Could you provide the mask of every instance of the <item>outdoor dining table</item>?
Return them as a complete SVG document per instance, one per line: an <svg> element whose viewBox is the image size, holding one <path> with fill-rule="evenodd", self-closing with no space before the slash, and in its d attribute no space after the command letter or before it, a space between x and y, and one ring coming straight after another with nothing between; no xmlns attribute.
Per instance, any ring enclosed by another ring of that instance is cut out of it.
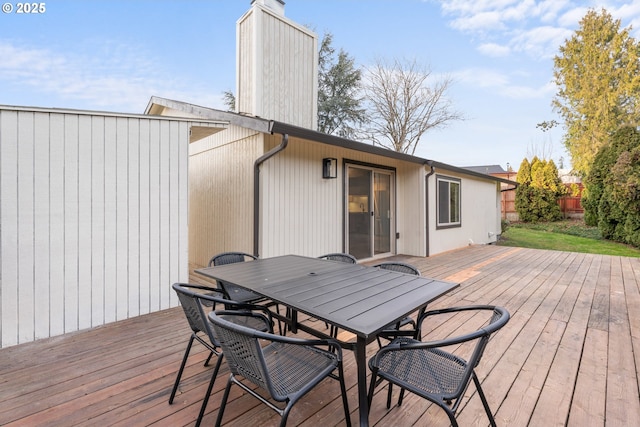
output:
<svg viewBox="0 0 640 427"><path fill-rule="evenodd" d="M326 337L324 333L297 322L296 313L300 312L350 332L356 336L356 343L341 342L342 347L355 351L360 426L368 426L368 417L366 345L376 339L376 335L387 326L422 308L460 284L365 266L293 255L286 255L220 266L197 269L196 273L251 290L291 309L289 318L277 317L288 322L293 332L300 329L317 336Z"/></svg>

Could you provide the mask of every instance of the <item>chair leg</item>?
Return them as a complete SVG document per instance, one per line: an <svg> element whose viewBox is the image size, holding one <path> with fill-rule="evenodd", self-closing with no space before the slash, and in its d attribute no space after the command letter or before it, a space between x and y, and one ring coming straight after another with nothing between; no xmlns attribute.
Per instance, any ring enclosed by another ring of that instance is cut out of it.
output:
<svg viewBox="0 0 640 427"><path fill-rule="evenodd" d="M292 402L288 402L288 403L284 409L281 414L281 420L279 426L280 427L286 427L287 420L289 415L289 413L293 405L293 403Z"/></svg>
<svg viewBox="0 0 640 427"><path fill-rule="evenodd" d="M455 418L455 414L447 407L443 404L438 405L444 410L449 418L451 425L451 427L457 427L459 426L456 419Z"/></svg>
<svg viewBox="0 0 640 427"><path fill-rule="evenodd" d="M172 391L169 400L169 404L172 404L179 385L180 380L188 358L189 353L195 338L195 334L192 334L189 341L183 357Z"/></svg>
<svg viewBox="0 0 640 427"><path fill-rule="evenodd" d="M472 376L479 395L481 399L483 405L492 427L496 427L496 423L494 418L492 414L484 393L477 377L474 372Z"/></svg>
<svg viewBox="0 0 640 427"><path fill-rule="evenodd" d="M392 392L392 384L393 383L389 382L388 387L387 397L387 401L386 405L387 409L390 409L391 404Z"/></svg>
<svg viewBox="0 0 640 427"><path fill-rule="evenodd" d="M346 387L344 379L344 371L343 366L341 361L338 366L338 370L339 380L342 398L345 415L345 421L348 427L352 426L351 425L350 413L348 405L347 394Z"/></svg>
<svg viewBox="0 0 640 427"><path fill-rule="evenodd" d="M376 385L377 373L377 369L372 369L370 381L370 383L368 395L368 403L369 409L370 411L373 396Z"/></svg>
<svg viewBox="0 0 640 427"><path fill-rule="evenodd" d="M208 366L210 361L214 354L214 353L215 352L211 351L204 364L204 366Z"/></svg>
<svg viewBox="0 0 640 427"><path fill-rule="evenodd" d="M199 427L205 412L211 392L224 356L224 354L220 354L210 380L208 388L204 397L203 402L201 406L200 412L195 425L197 427Z"/></svg>
<svg viewBox="0 0 640 427"><path fill-rule="evenodd" d="M233 374L230 374L229 377L226 388L225 389L218 413L215 426L220 427L226 405L228 398L231 386L233 382Z"/></svg>

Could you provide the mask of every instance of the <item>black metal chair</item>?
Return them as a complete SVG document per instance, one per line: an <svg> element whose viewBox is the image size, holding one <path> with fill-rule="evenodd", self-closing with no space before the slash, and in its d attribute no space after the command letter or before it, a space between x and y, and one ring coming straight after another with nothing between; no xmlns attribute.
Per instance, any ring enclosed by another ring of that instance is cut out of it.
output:
<svg viewBox="0 0 640 427"><path fill-rule="evenodd" d="M375 388L383 379L402 387L397 405L401 405L405 389L436 404L447 413L452 426L458 426L455 416L462 397L473 379L491 425L495 427L495 421L475 371L481 359L490 337L507 323L510 317L506 309L496 306L482 305L450 308L426 312L417 323L438 315L450 315L461 312L475 312L476 316L486 312L488 319L484 321L483 326L473 332L459 336L433 341L422 342L409 337L399 337L390 344L379 350L376 355L369 360L369 367L372 373L368 397L370 405ZM469 350L469 346L461 346L462 343L476 343L471 346L468 357L459 353L464 349ZM391 394L390 390L387 397L387 408L390 408Z"/></svg>
<svg viewBox="0 0 640 427"><path fill-rule="evenodd" d="M292 406L309 391L327 377L339 380L346 422L350 426L350 420L342 362L342 352L338 342L334 340L305 340L262 332L233 323L225 319L226 316L253 316L252 313L233 311L216 311L209 314L209 318L218 337L229 367L231 371L219 409L216 426L221 425L231 386L235 384L264 403L281 416L280 426L285 426ZM243 380L254 384L261 388L269 395L266 399L249 385L245 384ZM337 375L333 373L337 369Z"/></svg>
<svg viewBox="0 0 640 427"><path fill-rule="evenodd" d="M398 322L388 326L377 335L376 339L380 347L382 347L381 337L391 341L397 337L400 330L407 325L412 325L413 329L409 331L415 339L420 339L420 332L414 320L411 317L407 316ZM390 261L380 263L373 266L374 268L378 268L388 270L419 276L421 275L420 271L415 267L409 264L400 262ZM425 312L424 308L419 312L418 317L419 317Z"/></svg>
<svg viewBox="0 0 640 427"><path fill-rule="evenodd" d="M264 297L251 291L229 283L218 281L218 285L226 294L228 299L239 302L248 303L255 303L267 300ZM241 252L226 252L215 255L211 258L208 264L208 267L225 265L235 263L248 261L258 259L255 256Z"/></svg>
<svg viewBox="0 0 640 427"><path fill-rule="evenodd" d="M320 259L335 261L353 264L357 264L357 259L350 254L346 253L330 253L317 257ZM338 328L332 325L330 328L330 337L337 338ZM326 322L325 325L326 327L330 327Z"/></svg>
<svg viewBox="0 0 640 427"><path fill-rule="evenodd" d="M171 285L176 292L192 332L186 349L168 402L172 405L194 340L198 341L211 352L203 365L207 366L214 353L218 358L196 423L199 427L205 411L211 391L223 359L223 354L220 349L220 344L212 329L205 312L208 308L218 303L228 307L233 307L244 311L251 310L255 315L251 317L243 316L229 316L227 320L249 327L271 332L272 328L271 312L265 307L238 303L224 298L225 294L219 289L204 286L180 283Z"/></svg>
<svg viewBox="0 0 640 427"><path fill-rule="evenodd" d="M226 282L221 281L217 281L218 286L224 291L228 299L242 303L257 304L267 301L266 306L275 306L275 310L279 315L279 305L254 292ZM214 256L209 260L208 267L217 266L249 261L258 259L256 256L242 252L224 252ZM283 328L282 323L278 321L279 332L282 334L286 332L286 328Z"/></svg>
<svg viewBox="0 0 640 427"><path fill-rule="evenodd" d="M347 253L329 253L331 254L326 254L318 257L318 258L323 259L343 262L355 264L357 263L357 259L353 256Z"/></svg>

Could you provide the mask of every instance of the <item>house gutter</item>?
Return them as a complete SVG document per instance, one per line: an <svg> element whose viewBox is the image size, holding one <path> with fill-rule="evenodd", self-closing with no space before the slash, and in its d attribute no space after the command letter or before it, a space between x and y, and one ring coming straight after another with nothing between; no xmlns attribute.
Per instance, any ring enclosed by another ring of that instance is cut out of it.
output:
<svg viewBox="0 0 640 427"><path fill-rule="evenodd" d="M259 240L260 230L259 217L260 207L259 203L260 199L260 167L264 162L285 149L288 144L288 134L284 133L282 135L282 140L281 144L275 147L255 160L254 165L254 192L253 215L253 256L259 256Z"/></svg>
<svg viewBox="0 0 640 427"><path fill-rule="evenodd" d="M425 227L426 233L426 256L428 257L430 256L429 231L429 186L428 188L429 183L429 179L435 172L435 168L431 160L427 160L424 164L429 166L430 172L425 175L425 215L426 229Z"/></svg>

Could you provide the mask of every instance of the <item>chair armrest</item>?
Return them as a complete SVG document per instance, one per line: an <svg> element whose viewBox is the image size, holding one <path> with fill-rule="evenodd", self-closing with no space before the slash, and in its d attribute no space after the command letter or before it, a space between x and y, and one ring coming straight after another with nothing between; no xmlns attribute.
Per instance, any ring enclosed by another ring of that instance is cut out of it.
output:
<svg viewBox="0 0 640 427"><path fill-rule="evenodd" d="M510 313L504 308L499 306L489 305L473 305L469 306L463 306L446 308L427 311L417 320L417 324L418 328L422 329L422 324L426 318L446 314L457 313L467 311L480 311L485 310L494 312L494 316L499 316L499 319L495 322L493 322L486 327L479 330L479 331L484 330L490 334L504 326L510 320Z"/></svg>
<svg viewBox="0 0 640 427"><path fill-rule="evenodd" d="M404 337L397 338L391 343L381 349L375 357L376 359L381 355L388 352L406 350L432 349L451 346L473 340L490 335L505 325L508 321L510 317L509 313L504 307L485 305L480 306L470 306L456 307L427 311L418 321L418 325L422 326L422 323L426 318L438 315L468 311L475 311L490 310L494 312L494 316L498 316L495 321L491 322L486 326L469 333L440 340L426 341L420 341Z"/></svg>
<svg viewBox="0 0 640 427"><path fill-rule="evenodd" d="M220 289L216 287L212 287L203 285L199 285L188 283L177 283L173 285L175 286L179 286L183 288L194 289L209 291L211 291L217 293L222 293Z"/></svg>

